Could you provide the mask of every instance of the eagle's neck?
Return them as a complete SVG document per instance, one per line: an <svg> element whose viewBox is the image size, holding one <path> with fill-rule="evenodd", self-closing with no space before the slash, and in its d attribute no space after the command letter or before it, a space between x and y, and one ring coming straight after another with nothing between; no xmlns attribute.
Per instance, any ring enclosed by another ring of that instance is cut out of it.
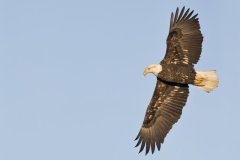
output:
<svg viewBox="0 0 240 160"><path fill-rule="evenodd" d="M162 66L159 64L152 64L148 66L144 71L144 75L147 75L149 73L153 73L157 78L158 74L162 71Z"/></svg>
<svg viewBox="0 0 240 160"><path fill-rule="evenodd" d="M158 74L162 71L162 66L159 64L154 64L153 72L152 72L157 78Z"/></svg>

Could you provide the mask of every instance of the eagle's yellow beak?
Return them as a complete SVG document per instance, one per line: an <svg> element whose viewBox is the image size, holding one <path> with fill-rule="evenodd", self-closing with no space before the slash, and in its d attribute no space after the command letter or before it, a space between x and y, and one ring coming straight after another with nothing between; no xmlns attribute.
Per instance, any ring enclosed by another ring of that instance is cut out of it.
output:
<svg viewBox="0 0 240 160"><path fill-rule="evenodd" d="M144 71L143 75L144 74L145 77L150 71L149 68L146 68Z"/></svg>

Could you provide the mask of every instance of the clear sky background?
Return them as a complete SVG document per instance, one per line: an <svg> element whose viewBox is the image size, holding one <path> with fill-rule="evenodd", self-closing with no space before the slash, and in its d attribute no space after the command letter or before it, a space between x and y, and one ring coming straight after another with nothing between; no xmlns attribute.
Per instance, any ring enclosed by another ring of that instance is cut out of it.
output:
<svg viewBox="0 0 240 160"><path fill-rule="evenodd" d="M73 0L40 0L36 1L28 0L0 0L0 160L85 160L107 159L120 160L139 160L150 159L171 160L176 159L193 160L235 160L240 159L239 149L240 139L240 107L239 103L240 93L240 61L240 15L239 11L240 1L236 0L221 1L217 0L206 1L192 0L96 0L83 1ZM178 7L187 6L199 13L201 28L204 37L202 57L196 66L196 70L204 70L217 69L220 80L220 87L209 94L190 86L191 93L180 120L173 128L166 138L161 151L147 157L143 154L138 154L139 148L134 148L135 144L134 140L141 126L147 106L154 90L156 78L152 75L144 77L143 70L148 64L160 62L165 53L166 45L165 41L168 33L170 14Z"/></svg>

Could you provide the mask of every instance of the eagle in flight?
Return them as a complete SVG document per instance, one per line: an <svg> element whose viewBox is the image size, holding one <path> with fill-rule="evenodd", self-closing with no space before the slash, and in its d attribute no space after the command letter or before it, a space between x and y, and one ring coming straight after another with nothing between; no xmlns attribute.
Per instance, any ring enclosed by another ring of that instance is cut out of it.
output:
<svg viewBox="0 0 240 160"><path fill-rule="evenodd" d="M170 22L170 30L167 39L167 47L164 59L158 64L150 64L144 71L144 76L149 73L153 73L157 77L157 81L154 93L147 109L142 126L136 138L137 142L136 147L140 145L140 154L146 146L146 154L148 154L150 147L153 154L156 146L159 151L161 146L164 141L164 139L172 127L180 118L183 108L186 103L189 92L189 84L196 86L207 92L210 92L218 86L218 78L215 70L209 71L196 71L193 66L198 62L202 49L202 45L203 37L200 30L200 27L197 15L193 15L193 11L189 9L185 10L184 6L179 13L179 8L176 9L175 16L172 12Z"/></svg>

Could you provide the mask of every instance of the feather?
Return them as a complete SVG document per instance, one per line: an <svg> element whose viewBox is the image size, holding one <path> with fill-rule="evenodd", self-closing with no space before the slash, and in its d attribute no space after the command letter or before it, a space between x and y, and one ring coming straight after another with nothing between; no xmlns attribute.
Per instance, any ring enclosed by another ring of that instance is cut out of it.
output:
<svg viewBox="0 0 240 160"><path fill-rule="evenodd" d="M193 16L190 20L193 20L199 15L197 14Z"/></svg>
<svg viewBox="0 0 240 160"><path fill-rule="evenodd" d="M151 141L149 137L146 142L146 151L145 155L147 155L150 149L150 141Z"/></svg>
<svg viewBox="0 0 240 160"><path fill-rule="evenodd" d="M158 151L160 151L161 145L161 143L157 143L156 146L157 144Z"/></svg>
<svg viewBox="0 0 240 160"><path fill-rule="evenodd" d="M135 147L139 146L139 145L142 141L142 137L140 137Z"/></svg>
<svg viewBox="0 0 240 160"><path fill-rule="evenodd" d="M185 8L186 7L183 7L177 20L177 22L180 20L184 12Z"/></svg>
<svg viewBox="0 0 240 160"><path fill-rule="evenodd" d="M193 9L186 18L187 19L189 19L192 15L194 11Z"/></svg>
<svg viewBox="0 0 240 160"><path fill-rule="evenodd" d="M173 21L174 15L175 14L171 13L170 25L170 29L173 25Z"/></svg>
<svg viewBox="0 0 240 160"><path fill-rule="evenodd" d="M151 147L152 155L154 153L155 147L155 142L152 138L151 141Z"/></svg>
<svg viewBox="0 0 240 160"><path fill-rule="evenodd" d="M174 23L178 22L177 21L179 10L178 6L175 13Z"/></svg>
<svg viewBox="0 0 240 160"><path fill-rule="evenodd" d="M139 153L142 152L143 148L144 150L145 145L145 141L144 138L141 144L141 146L139 152Z"/></svg>
<svg viewBox="0 0 240 160"><path fill-rule="evenodd" d="M187 16L190 9L189 7L183 16L181 20L181 21L184 20L185 20L186 16Z"/></svg>

